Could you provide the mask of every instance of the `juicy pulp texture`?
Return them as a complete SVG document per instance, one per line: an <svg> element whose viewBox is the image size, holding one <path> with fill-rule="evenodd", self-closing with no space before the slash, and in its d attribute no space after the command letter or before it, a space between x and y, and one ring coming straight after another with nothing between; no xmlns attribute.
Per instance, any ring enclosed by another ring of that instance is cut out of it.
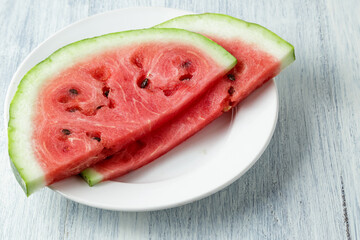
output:
<svg viewBox="0 0 360 240"><path fill-rule="evenodd" d="M166 44L150 45L143 44L139 46L133 46L131 50L121 49L97 56L60 73L41 91L35 116L34 145L39 162L46 174L46 180L48 184L77 173L107 155L117 152L123 145L133 141L139 136L150 131L158 125L168 120L177 112L191 102L194 97L212 81L205 81L209 75L214 79L225 73L216 63L196 49L178 44Z"/></svg>
<svg viewBox="0 0 360 240"><path fill-rule="evenodd" d="M235 65L236 59L218 45L200 35L177 29L148 29L106 35L72 44L59 50L27 73L20 84L10 108L9 135L9 153L20 183L28 195L39 187L50 184L63 178L77 173L109 155L119 151L123 146L145 134L172 118L178 112L185 108ZM20 117L23 112L31 124ZM14 139L21 139L21 145Z"/></svg>
<svg viewBox="0 0 360 240"><path fill-rule="evenodd" d="M227 74L196 103L181 113L169 123L133 142L116 154L84 171L82 175L89 185L93 185L99 182L119 177L129 172L145 165L164 154L200 130L223 113L228 110L246 97L254 90L279 73L281 66L280 60L263 51L258 49L253 45L245 43L237 38L224 40L215 36L207 36L221 45L234 56L237 58L238 62L234 69Z"/></svg>

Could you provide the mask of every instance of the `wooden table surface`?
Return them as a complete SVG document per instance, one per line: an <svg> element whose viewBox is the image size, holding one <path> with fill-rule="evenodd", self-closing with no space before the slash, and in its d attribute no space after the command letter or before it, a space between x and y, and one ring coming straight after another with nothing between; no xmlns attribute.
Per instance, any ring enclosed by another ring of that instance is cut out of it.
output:
<svg viewBox="0 0 360 240"><path fill-rule="evenodd" d="M293 44L296 50L297 61L277 77L276 81L280 97L280 107L278 123L273 137L267 149L255 165L242 177L227 188L204 199L176 208L152 212L134 213L106 211L75 203L46 188L27 199L13 176L7 159L6 130L1 127L0 152L0 239L178 239L360 239L360 43L360 0L281 1L250 1L191 0L167 1L163 0L103 1L0 0L0 40L1 44L0 65L0 96L4 101L7 88L12 76L20 64L33 49L52 34L71 23L86 17L110 10L128 7L149 6L178 8L196 12L217 12L227 14L266 26ZM1 126L5 126L1 117Z"/></svg>

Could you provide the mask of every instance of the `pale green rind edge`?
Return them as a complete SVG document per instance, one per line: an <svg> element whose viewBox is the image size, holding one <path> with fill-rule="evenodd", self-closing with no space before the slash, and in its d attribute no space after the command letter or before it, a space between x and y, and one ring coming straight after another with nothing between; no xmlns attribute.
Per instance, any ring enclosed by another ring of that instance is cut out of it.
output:
<svg viewBox="0 0 360 240"><path fill-rule="evenodd" d="M281 62L280 71L282 70L295 61L295 55L294 46L280 37L278 35L264 27L255 23L250 23L234 17L222 14L212 13L206 13L202 14L193 14L181 16L171 19L155 26L153 28L170 28L174 27L174 23L179 23L187 30L192 31L184 26L191 26L195 23L197 19L202 18L207 18L213 20L228 21L229 24L233 24L238 26L242 28L247 28L253 31L260 31L265 40L272 42L275 45L282 46L283 51L284 53L280 60ZM84 171L81 175L88 183L91 186L101 182L102 178L101 174L94 169L90 167ZM245 39L248 36L244 36ZM265 51L267 50L263 49Z"/></svg>
<svg viewBox="0 0 360 240"><path fill-rule="evenodd" d="M46 77L57 73L59 70L64 69L81 60L102 51L111 50L112 47L125 47L131 44L163 40L167 41L187 43L192 46L197 46L200 50L208 53L210 57L221 66L229 70L236 65L236 59L219 45L202 35L179 29L144 29L140 30L134 30L109 34L87 39L72 43L61 48L39 63L26 73L18 86L17 92L11 102L9 112L8 135L8 142L9 154L13 170L17 180L28 196L36 190L42 187L46 184L44 175L31 149L31 125L34 105L36 94L46 81ZM26 169L26 165L31 166L31 171Z"/></svg>
<svg viewBox="0 0 360 240"><path fill-rule="evenodd" d="M83 179L87 182L89 186L93 186L102 181L103 179L103 178L102 174L98 173L95 169L91 168L88 168L83 171L82 171L80 175L81 175Z"/></svg>
<svg viewBox="0 0 360 240"><path fill-rule="evenodd" d="M10 161L10 163L11 167L16 179L22 188L26 195L26 196L30 196L31 194L37 190L42 187L45 181L44 178L39 178L35 180L32 181L31 184L30 184L24 180L20 173L14 164L13 161Z"/></svg>
<svg viewBox="0 0 360 240"><path fill-rule="evenodd" d="M281 61L281 65L280 70L282 70L292 63L295 59L295 51L294 46L273 32L266 28L260 25L255 23L251 23L228 15L215 13L205 13L203 14L193 14L181 16L171 19L153 27L156 28L177 28L176 24L180 24L182 28L190 31L195 22L200 19L204 21L208 20L221 21L225 21L232 26L242 28L246 28L248 31L260 33L263 38L262 41L265 40L274 45L273 47L277 46L282 51L283 55L279 60ZM197 32L201 34L204 32L209 31L210 28ZM262 49L267 52L271 49ZM257 43L257 45L262 45L262 43ZM244 36L245 40L248 36ZM215 27L210 29L216 29Z"/></svg>

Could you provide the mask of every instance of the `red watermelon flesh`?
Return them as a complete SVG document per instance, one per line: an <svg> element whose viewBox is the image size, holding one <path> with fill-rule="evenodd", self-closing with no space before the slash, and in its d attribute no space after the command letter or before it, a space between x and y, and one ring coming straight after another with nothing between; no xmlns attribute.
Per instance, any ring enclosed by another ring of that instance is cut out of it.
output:
<svg viewBox="0 0 360 240"><path fill-rule="evenodd" d="M267 81L277 75L284 66L282 59L277 58L253 44L246 43L240 38L226 38L226 36L206 35L208 37L218 43L237 58L238 62L234 69L222 78L218 84L210 89L198 102L176 117L171 122L152 132L132 143L118 153L82 172L83 178L91 185L118 177L145 165L164 154L203 128L223 113L227 111L234 106Z"/></svg>
<svg viewBox="0 0 360 240"><path fill-rule="evenodd" d="M47 182L51 183L79 172L107 154L115 153L125 144L129 143L158 125L168 121L177 112L186 107L197 94L213 81L200 81L208 76L217 77L224 72L216 63L197 50L176 44L160 44L156 46L143 46L133 47L132 51L124 49L98 56L63 72L52 81L43 91L39 100L38 114L35 118L38 124L35 129L34 140L38 156L47 175ZM201 66L200 72L197 66Z"/></svg>
<svg viewBox="0 0 360 240"><path fill-rule="evenodd" d="M20 182L28 194L40 186L48 185L56 181L75 174L109 155L119 151L123 146L135 140L168 121L194 101L206 91L236 64L236 59L218 45L201 35L177 29L146 29L106 35L65 47L37 66L24 77L10 109L9 136L9 149L11 158L21 178ZM27 132L26 123L20 119L27 103L30 109L29 114L31 118L31 136ZM73 60L78 52L89 52L78 61L65 68L61 65L68 60L67 56L71 54ZM33 90L35 101L28 101L25 97L28 92L22 90L30 89L43 78L47 79ZM28 148L20 149L28 144L21 139L30 137L31 147L28 156L24 153ZM23 131L29 135L23 137ZM100 51L96 55L92 51ZM20 138L21 144L15 140Z"/></svg>

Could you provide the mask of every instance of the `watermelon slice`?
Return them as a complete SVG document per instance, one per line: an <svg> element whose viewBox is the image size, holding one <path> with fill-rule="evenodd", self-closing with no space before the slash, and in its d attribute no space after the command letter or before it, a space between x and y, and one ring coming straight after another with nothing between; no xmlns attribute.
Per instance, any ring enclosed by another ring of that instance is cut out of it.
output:
<svg viewBox="0 0 360 240"><path fill-rule="evenodd" d="M37 65L24 76L12 101L10 108L10 118L8 127L9 153L17 179L27 195L39 188L69 176L79 173L86 168L109 155L119 151L124 145L131 142L167 121L194 101L236 64L236 59L219 45L199 34L177 29L148 29L115 33L81 41L65 46Z"/></svg>
<svg viewBox="0 0 360 240"><path fill-rule="evenodd" d="M250 23L225 15L208 13L206 14L182 16L168 21L155 27L162 28L181 28L203 34L221 45L237 58L238 62L235 68L221 79L219 83L207 92L205 96L183 113L176 117L173 121L166 125L132 143L118 153L82 172L82 176L91 186L103 181L118 177L147 164L170 150L197 132L219 116L224 112L228 111L257 88L276 75L283 69L295 60L294 47L270 31L256 24Z"/></svg>

